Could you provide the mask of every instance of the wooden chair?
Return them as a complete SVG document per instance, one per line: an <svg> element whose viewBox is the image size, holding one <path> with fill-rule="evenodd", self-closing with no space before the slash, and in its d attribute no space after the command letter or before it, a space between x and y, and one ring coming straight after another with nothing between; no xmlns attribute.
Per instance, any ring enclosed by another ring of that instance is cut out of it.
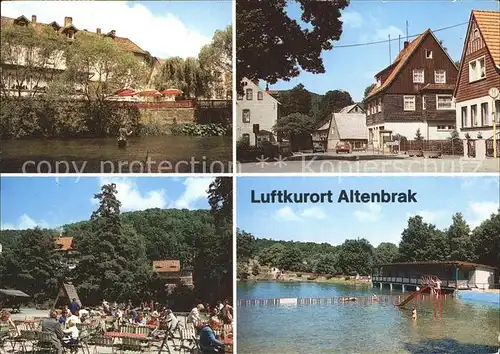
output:
<svg viewBox="0 0 500 354"><path fill-rule="evenodd" d="M42 352L57 353L57 349L55 348L53 343L52 340L52 333L48 332L44 332L42 331L40 332L36 332L37 334L37 339L33 346L33 351L37 353L38 352Z"/></svg>
<svg viewBox="0 0 500 354"><path fill-rule="evenodd" d="M94 352L95 354L99 353L98 349L96 348L101 347L111 348L112 353L114 353L114 351L115 347L113 338L112 338L101 336L90 337L87 343L90 345L94 346Z"/></svg>

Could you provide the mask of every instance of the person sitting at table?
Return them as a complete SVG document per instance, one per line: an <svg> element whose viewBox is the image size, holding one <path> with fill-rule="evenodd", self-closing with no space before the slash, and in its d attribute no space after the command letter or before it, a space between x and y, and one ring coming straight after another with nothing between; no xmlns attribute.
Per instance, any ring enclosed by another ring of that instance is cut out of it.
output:
<svg viewBox="0 0 500 354"><path fill-rule="evenodd" d="M0 313L0 323L4 323L8 324L11 328L16 330L17 334L20 335L20 332L16 325L13 322L11 314L6 310L2 310Z"/></svg>
<svg viewBox="0 0 500 354"><path fill-rule="evenodd" d="M191 324L194 327L198 327L201 323L201 321L200 312L204 310L204 307L200 302L197 306L192 309L187 318L186 321L187 324Z"/></svg>
<svg viewBox="0 0 500 354"><path fill-rule="evenodd" d="M169 332L173 334L174 333L178 330L179 321L173 312L169 309L167 309L167 328Z"/></svg>
<svg viewBox="0 0 500 354"><path fill-rule="evenodd" d="M225 353L224 347L224 343L217 339L214 331L220 324L218 320L211 318L208 325L203 326L200 331L200 344L201 350L203 354L214 353L222 354Z"/></svg>
<svg viewBox="0 0 500 354"><path fill-rule="evenodd" d="M68 324L68 329L63 330L63 333L67 335L63 338L63 346L68 347L75 346L77 343L79 335L79 331L76 325L76 323L69 319Z"/></svg>
<svg viewBox="0 0 500 354"><path fill-rule="evenodd" d="M158 327L159 323L158 317L159 319L159 314L157 311L153 311L150 315L150 317L148 321L147 320L147 325L150 326Z"/></svg>
<svg viewBox="0 0 500 354"><path fill-rule="evenodd" d="M67 310L63 309L58 321L61 325L65 325L66 324L69 317L68 312Z"/></svg>
<svg viewBox="0 0 500 354"><path fill-rule="evenodd" d="M146 324L146 318L145 320L143 312L138 312L134 323L138 325L145 326Z"/></svg>
<svg viewBox="0 0 500 354"><path fill-rule="evenodd" d="M71 314L67 319L66 323L69 323L70 321L76 324L81 324L80 313L79 315L79 310L76 310L75 313L69 313Z"/></svg>
<svg viewBox="0 0 500 354"><path fill-rule="evenodd" d="M61 328L61 324L57 319L57 313L54 309L49 312L49 318L42 319L42 332L47 332L51 334L51 342L54 347L57 351L58 354L62 354L63 352L62 341L64 334Z"/></svg>

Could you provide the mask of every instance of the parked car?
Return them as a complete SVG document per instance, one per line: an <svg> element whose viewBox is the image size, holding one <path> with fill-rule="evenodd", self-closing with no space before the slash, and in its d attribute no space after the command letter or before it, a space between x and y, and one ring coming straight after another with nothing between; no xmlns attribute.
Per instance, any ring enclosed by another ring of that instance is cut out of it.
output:
<svg viewBox="0 0 500 354"><path fill-rule="evenodd" d="M351 151L351 147L349 143L348 142L344 142L340 141L336 144L336 153L344 152L346 153L350 153Z"/></svg>
<svg viewBox="0 0 500 354"><path fill-rule="evenodd" d="M315 144L313 147L313 153L319 152L324 153L325 151L324 145L322 144Z"/></svg>

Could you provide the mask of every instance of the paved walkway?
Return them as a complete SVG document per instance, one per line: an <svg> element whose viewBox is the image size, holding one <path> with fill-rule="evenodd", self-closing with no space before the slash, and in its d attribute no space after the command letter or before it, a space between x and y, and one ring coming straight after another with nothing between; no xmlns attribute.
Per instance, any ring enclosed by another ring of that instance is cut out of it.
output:
<svg viewBox="0 0 500 354"><path fill-rule="evenodd" d="M484 160L468 159L460 157L444 157L436 159L426 159L421 157L390 159L371 159L365 160L360 156L360 160L354 161L331 159L315 159L308 156L304 156L298 161L290 161L286 159L281 160L271 159L254 163L246 163L238 165L238 172L245 173L350 173L354 174L373 173L400 173L404 174L417 173L448 173L452 174L461 173L489 173L500 172L500 159L495 159L491 158Z"/></svg>

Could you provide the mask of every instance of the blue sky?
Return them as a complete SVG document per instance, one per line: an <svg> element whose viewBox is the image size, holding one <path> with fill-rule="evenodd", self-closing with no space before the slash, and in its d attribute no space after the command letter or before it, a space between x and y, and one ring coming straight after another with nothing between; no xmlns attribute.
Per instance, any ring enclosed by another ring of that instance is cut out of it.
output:
<svg viewBox="0 0 500 354"><path fill-rule="evenodd" d="M72 17L74 25L81 30L85 29L95 32L97 27L106 33L115 29L117 36L128 37L143 49L160 58L166 58L172 56L197 56L201 46L210 42L213 35L216 30L225 28L232 23L232 1L224 1L148 1L136 2L112 1L2 1L1 6L2 16L15 17L23 15L30 19L32 15L36 15L39 23L49 23L55 21L62 25L66 16Z"/></svg>
<svg viewBox="0 0 500 354"><path fill-rule="evenodd" d="M100 191L101 185L111 182L116 183L118 192L118 198L122 203L121 212L150 209L149 208L209 209L206 190L213 179L204 177L174 178L176 177L154 178L149 177L135 178L56 177L2 177L0 190L1 196L1 229L23 229L38 226L46 228L57 228L61 225L89 219L96 206L93 196Z"/></svg>
<svg viewBox="0 0 500 354"><path fill-rule="evenodd" d="M240 229L252 233L255 237L282 240L325 242L335 245L341 244L347 239L366 238L375 246L382 242L398 243L409 216L417 214L442 229L450 226L452 214L462 212L467 222L473 226L477 226L499 208L499 177L306 177L239 177L237 181L237 224ZM331 189L335 196L341 189L357 189L364 192L376 192L382 189L393 192L412 190L417 193L418 204L251 204L251 190L260 193L272 192L273 189L280 190L286 189L290 192L326 192Z"/></svg>
<svg viewBox="0 0 500 354"><path fill-rule="evenodd" d="M398 35L402 35L401 46L402 48L406 31L406 21L408 21L408 32L409 36L420 34L429 28L434 30L462 23L468 22L472 10L499 10L500 3L496 0L439 0L386 1L352 0L350 5L343 11L343 31L341 39L333 45L346 45L384 40L388 40L388 35L397 39ZM391 42L391 56L389 56L389 44L385 43L358 47L339 48L323 53L326 74L316 74L304 73L288 82L280 82L269 87L273 89L289 89L302 82L309 91L322 94L330 90L340 89L348 91L356 102L362 100L365 88L374 82L374 74L387 67L399 52L399 40ZM451 57L455 60L460 60L467 24L435 33L438 39L443 41ZM298 18L301 12L298 6L292 5L288 10L291 17Z"/></svg>

